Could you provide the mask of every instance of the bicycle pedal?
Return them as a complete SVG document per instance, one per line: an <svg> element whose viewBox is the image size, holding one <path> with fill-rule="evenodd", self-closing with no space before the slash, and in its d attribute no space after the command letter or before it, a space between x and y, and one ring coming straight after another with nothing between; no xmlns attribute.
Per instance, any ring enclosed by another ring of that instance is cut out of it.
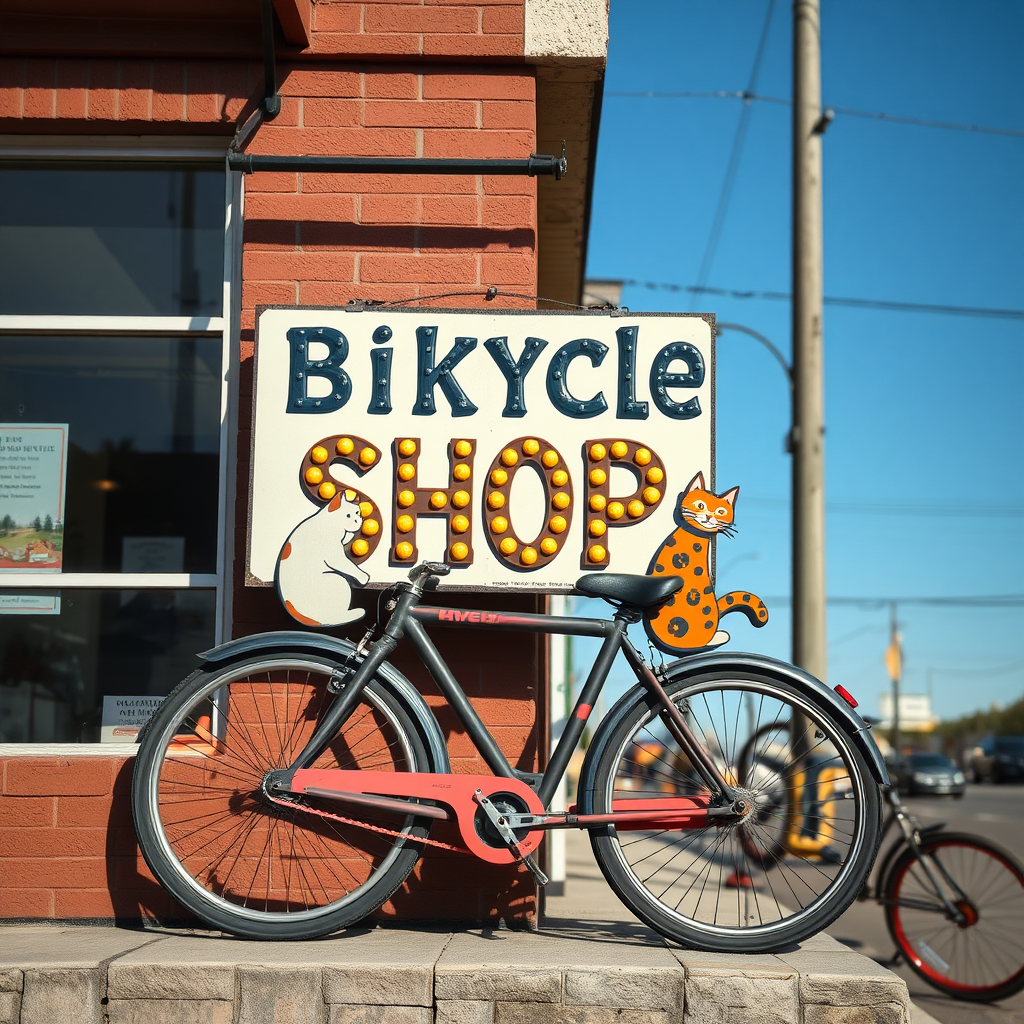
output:
<svg viewBox="0 0 1024 1024"><path fill-rule="evenodd" d="M531 872L539 885L544 886L551 880L549 878L537 864L532 855L528 855L521 858L523 862Z"/></svg>

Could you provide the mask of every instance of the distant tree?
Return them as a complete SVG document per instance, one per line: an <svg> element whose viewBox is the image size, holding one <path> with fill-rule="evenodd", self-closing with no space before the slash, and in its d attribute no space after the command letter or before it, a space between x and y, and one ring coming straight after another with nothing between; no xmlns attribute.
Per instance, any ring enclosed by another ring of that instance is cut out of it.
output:
<svg viewBox="0 0 1024 1024"><path fill-rule="evenodd" d="M16 524L10 514L5 514L0 522L0 526L5 532L15 528Z"/></svg>
<svg viewBox="0 0 1024 1024"><path fill-rule="evenodd" d="M50 514L47 514L43 523L43 527L42 527L45 532L52 532L54 527L52 518Z"/></svg>
<svg viewBox="0 0 1024 1024"><path fill-rule="evenodd" d="M42 522L38 516L33 520L32 525L33 530L38 532L42 530Z"/></svg>
<svg viewBox="0 0 1024 1024"><path fill-rule="evenodd" d="M957 741L970 742L988 733L999 735L1024 735L1024 697L1014 702L1004 709L975 712L950 721L940 722L935 731L940 737L953 739Z"/></svg>

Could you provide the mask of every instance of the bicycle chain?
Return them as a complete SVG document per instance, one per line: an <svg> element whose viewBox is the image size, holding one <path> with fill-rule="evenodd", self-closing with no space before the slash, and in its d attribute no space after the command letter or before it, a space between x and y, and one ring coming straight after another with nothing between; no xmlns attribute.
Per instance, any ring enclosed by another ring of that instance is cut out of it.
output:
<svg viewBox="0 0 1024 1024"><path fill-rule="evenodd" d="M346 817L322 810L299 804L266 794L267 798L275 805L301 811L325 818L390 836L424 844L459 853L470 853L466 848L449 844L425 837L417 837L411 836L404 832L389 829Z"/></svg>

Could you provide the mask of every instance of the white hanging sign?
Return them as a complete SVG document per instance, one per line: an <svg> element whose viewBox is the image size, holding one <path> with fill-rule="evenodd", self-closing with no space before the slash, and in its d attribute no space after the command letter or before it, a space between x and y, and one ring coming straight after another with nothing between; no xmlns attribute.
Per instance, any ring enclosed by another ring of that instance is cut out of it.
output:
<svg viewBox="0 0 1024 1024"><path fill-rule="evenodd" d="M337 603L350 586L383 587L402 579L421 560L444 561L454 567L443 588L567 592L582 572L645 572L664 539L675 529L677 498L698 472L713 480L714 396L714 317L691 314L631 314L371 308L356 311L286 307L259 310L255 372L248 566L250 585L276 583L298 621L324 623L311 592L325 586Z"/></svg>

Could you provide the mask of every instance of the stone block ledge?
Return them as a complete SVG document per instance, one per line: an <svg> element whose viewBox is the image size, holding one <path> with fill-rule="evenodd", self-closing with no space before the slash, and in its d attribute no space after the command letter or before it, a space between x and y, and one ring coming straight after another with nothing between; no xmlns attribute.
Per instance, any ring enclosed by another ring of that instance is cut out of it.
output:
<svg viewBox="0 0 1024 1024"><path fill-rule="evenodd" d="M911 1006L904 980L823 934L789 951L773 954L710 954L673 947L642 927L609 931L598 922L582 921L537 932L383 928L353 929L322 941L253 943L201 932L136 931L90 926L0 925L0 1024L396 1024L759 1024L850 1024L867 1020L884 1024L911 1024Z"/></svg>

